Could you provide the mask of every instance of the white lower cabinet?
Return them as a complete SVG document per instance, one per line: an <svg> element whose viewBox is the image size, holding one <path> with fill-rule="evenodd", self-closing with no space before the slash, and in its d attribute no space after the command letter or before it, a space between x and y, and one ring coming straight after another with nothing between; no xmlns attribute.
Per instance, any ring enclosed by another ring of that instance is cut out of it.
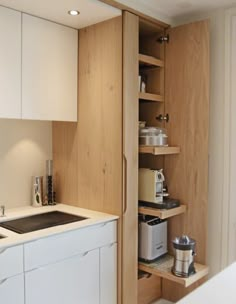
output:
<svg viewBox="0 0 236 304"><path fill-rule="evenodd" d="M54 264L52 264L30 271L25 274L25 280L26 300L25 304L79 304L77 303L86 304L99 304L99 249L75 256Z"/></svg>
<svg viewBox="0 0 236 304"><path fill-rule="evenodd" d="M92 226L43 238L21 245L0 249L0 304L117 304L117 244L116 221L110 222Z"/></svg>
<svg viewBox="0 0 236 304"><path fill-rule="evenodd" d="M4 279L0 281L0 303L5 304L24 304L24 276L25 275L21 274L10 278Z"/></svg>
<svg viewBox="0 0 236 304"><path fill-rule="evenodd" d="M100 248L100 304L116 304L117 302L117 243L114 243L102 248Z"/></svg>

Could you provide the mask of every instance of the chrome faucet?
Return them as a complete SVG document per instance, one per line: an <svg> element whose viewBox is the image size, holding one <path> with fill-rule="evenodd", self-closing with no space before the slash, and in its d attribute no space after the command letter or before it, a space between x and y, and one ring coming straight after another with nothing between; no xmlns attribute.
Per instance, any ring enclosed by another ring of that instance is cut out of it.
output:
<svg viewBox="0 0 236 304"><path fill-rule="evenodd" d="M0 217L5 217L5 206L3 205L0 206L0 212L1 210L0 214Z"/></svg>

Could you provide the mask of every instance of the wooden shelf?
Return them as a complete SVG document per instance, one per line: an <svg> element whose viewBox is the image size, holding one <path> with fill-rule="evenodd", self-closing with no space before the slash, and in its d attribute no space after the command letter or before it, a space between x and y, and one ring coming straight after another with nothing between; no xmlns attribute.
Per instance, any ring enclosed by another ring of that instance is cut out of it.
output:
<svg viewBox="0 0 236 304"><path fill-rule="evenodd" d="M152 67L150 68L155 67L164 67L164 63L163 61L156 58L155 57L142 54L139 54L139 61L140 67L146 67L144 68L149 67L147 68Z"/></svg>
<svg viewBox="0 0 236 304"><path fill-rule="evenodd" d="M208 266L203 265L196 263L194 263L196 271L196 274L193 275L187 278L178 277L173 274L172 274L171 270L174 262L174 258L169 255L165 256L154 263L148 264L147 263L139 262L139 270L145 271L146 272L157 276L177 283L184 286L185 287L187 287L191 285L199 280L208 274L209 270Z"/></svg>
<svg viewBox="0 0 236 304"><path fill-rule="evenodd" d="M139 148L139 153L143 153L157 155L164 155L179 154L180 152L180 147L161 146L148 146L140 145Z"/></svg>
<svg viewBox="0 0 236 304"><path fill-rule="evenodd" d="M163 96L155 94L147 93L139 92L139 99L142 100L150 101L155 102L164 102L164 100Z"/></svg>
<svg viewBox="0 0 236 304"><path fill-rule="evenodd" d="M175 208L169 209L159 209L148 207L140 207L138 208L138 212L141 214L155 216L159 217L160 219L164 219L178 215L182 214L186 212L186 206L184 205L180 205L180 206Z"/></svg>

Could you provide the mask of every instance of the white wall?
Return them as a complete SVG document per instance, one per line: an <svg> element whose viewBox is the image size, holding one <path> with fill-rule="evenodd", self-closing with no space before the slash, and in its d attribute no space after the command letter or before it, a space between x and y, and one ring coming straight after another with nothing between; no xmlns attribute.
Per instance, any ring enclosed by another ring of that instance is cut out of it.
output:
<svg viewBox="0 0 236 304"><path fill-rule="evenodd" d="M0 119L0 205L2 204L6 205L6 208L10 208L19 206L28 205L31 203L31 180L33 175L45 175L46 160L52 158L52 128L50 122L30 121L22 120Z"/></svg>

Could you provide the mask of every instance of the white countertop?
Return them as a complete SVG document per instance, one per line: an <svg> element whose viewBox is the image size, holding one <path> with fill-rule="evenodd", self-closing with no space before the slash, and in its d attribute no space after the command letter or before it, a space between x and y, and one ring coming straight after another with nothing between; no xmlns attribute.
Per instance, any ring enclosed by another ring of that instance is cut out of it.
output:
<svg viewBox="0 0 236 304"><path fill-rule="evenodd" d="M57 226L32 232L23 234L19 234L6 229L0 227L0 235L6 236L6 238L0 239L0 248L10 247L15 245L32 241L41 238L46 237L60 233L77 229L84 228L89 226L103 223L118 219L118 217L113 215L103 213L90 210L62 204L58 204L54 206L46 206L37 208L29 206L19 208L11 209L6 209L6 217L0 218L0 222L38 214L53 211L60 211L89 218L85 220L64 225Z"/></svg>
<svg viewBox="0 0 236 304"><path fill-rule="evenodd" d="M236 262L221 272L201 286L188 295L176 304L224 304L222 303L229 304L236 304Z"/></svg>

